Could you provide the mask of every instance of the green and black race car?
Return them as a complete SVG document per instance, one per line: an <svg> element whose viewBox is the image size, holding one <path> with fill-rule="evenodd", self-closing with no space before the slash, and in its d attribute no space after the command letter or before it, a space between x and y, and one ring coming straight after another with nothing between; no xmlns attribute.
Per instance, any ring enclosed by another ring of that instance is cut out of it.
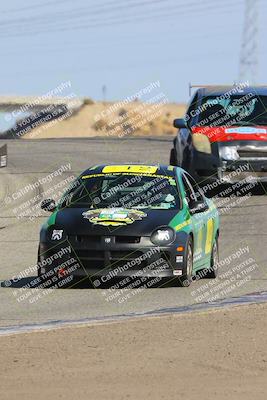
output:
<svg viewBox="0 0 267 400"><path fill-rule="evenodd" d="M75 180L57 205L50 199L42 201L41 208L53 213L41 228L38 258L38 274L41 280L49 279L51 284L58 278L71 276L82 280L88 276L95 287L99 287L116 279L131 287L131 281L134 277L142 283L150 281L180 283L188 286L197 276L216 277L216 264L218 260L219 219L217 210L212 200L206 198L190 175L179 167L155 165L102 165L87 169Z"/></svg>

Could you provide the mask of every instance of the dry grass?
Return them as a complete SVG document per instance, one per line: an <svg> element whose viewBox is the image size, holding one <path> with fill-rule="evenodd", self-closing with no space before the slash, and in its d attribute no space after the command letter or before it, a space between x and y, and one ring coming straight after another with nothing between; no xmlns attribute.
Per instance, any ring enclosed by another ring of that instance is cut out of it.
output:
<svg viewBox="0 0 267 400"><path fill-rule="evenodd" d="M185 105L181 104L148 104L137 102L130 103L122 107L117 107L117 103L110 103L94 102L90 100L85 102L81 108L70 116L60 121L53 121L53 124L46 123L40 127L33 129L28 133L23 136L23 139L39 138L74 137L84 137L101 136L120 137L149 135L174 135L176 130L173 127L173 119L182 116L185 111Z"/></svg>

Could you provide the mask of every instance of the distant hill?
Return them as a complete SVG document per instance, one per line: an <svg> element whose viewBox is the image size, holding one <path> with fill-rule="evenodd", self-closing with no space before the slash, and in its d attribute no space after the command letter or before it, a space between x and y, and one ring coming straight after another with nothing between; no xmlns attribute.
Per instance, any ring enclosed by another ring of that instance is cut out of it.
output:
<svg viewBox="0 0 267 400"><path fill-rule="evenodd" d="M185 111L185 105L172 103L142 103L138 101L134 101L130 103L124 104L120 102L94 102L90 99L79 99L80 103L76 107L71 107L70 104L58 104L45 105L43 109L36 111L32 111L31 115L17 120L14 126L5 133L4 137L27 139L57 138L68 137L84 137L101 136L120 137L148 135L172 135L177 131L173 127L173 119L184 115Z"/></svg>

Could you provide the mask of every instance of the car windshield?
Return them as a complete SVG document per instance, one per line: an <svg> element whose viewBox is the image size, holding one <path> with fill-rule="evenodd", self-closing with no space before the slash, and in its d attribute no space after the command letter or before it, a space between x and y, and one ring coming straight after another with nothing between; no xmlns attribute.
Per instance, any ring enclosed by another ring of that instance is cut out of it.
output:
<svg viewBox="0 0 267 400"><path fill-rule="evenodd" d="M194 112L197 117L197 123L193 125L202 126L244 126L267 125L267 96L260 96L252 92L240 95L232 95L229 97L224 94L217 96L208 96L203 98L201 104Z"/></svg>
<svg viewBox="0 0 267 400"><path fill-rule="evenodd" d="M175 179L171 176L159 175L148 175L146 176L138 174L103 174L99 173L80 177L63 197L60 203L60 207L112 208L143 209L180 209L179 195Z"/></svg>

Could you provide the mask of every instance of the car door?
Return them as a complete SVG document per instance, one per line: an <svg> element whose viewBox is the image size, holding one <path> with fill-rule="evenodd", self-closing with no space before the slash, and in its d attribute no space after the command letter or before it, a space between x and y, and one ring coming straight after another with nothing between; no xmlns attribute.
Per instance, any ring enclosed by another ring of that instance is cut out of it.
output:
<svg viewBox="0 0 267 400"><path fill-rule="evenodd" d="M210 205L210 200L206 199L206 198L202 190L193 178L188 174L186 174L188 179L190 183L193 187L196 194L197 194L198 200L200 200L204 202L208 205L209 209L201 214L205 225L205 233L204 238L205 240L203 249L205 254L205 256L209 256L212 250L213 242L214 236L215 238L216 225L216 221L217 212L214 212L214 206L212 210L212 207Z"/></svg>
<svg viewBox="0 0 267 400"><path fill-rule="evenodd" d="M195 214L191 213L190 210L192 210L193 206L196 201L201 200L205 201L201 190L191 176L187 173L183 173L182 178L183 183L186 194L189 211L190 212L193 230L194 240L194 267L197 268L203 264L205 264L206 258L206 249L210 246L209 242L207 243L207 237L209 241L210 239L210 222L207 228L208 212L206 211ZM208 238L207 233L209 233Z"/></svg>

